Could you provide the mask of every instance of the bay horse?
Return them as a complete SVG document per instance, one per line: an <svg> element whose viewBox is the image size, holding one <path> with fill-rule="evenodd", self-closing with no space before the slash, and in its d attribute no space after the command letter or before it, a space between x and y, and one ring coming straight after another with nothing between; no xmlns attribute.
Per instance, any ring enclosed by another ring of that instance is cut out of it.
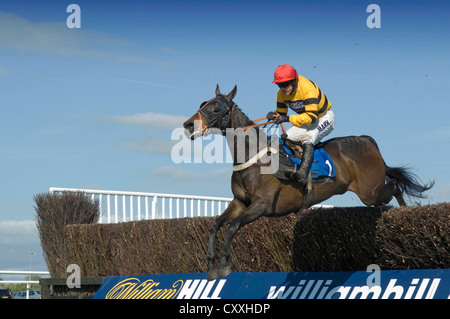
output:
<svg viewBox="0 0 450 319"><path fill-rule="evenodd" d="M335 168L335 178L329 178L320 183L314 183L314 197L308 200L304 186L295 181L281 180L275 177L273 173L261 173L263 169L271 165L270 148L260 146L260 140L265 133L259 128L251 128L258 131L257 140L252 142L246 139L244 145L233 144L238 132L242 132L242 128L254 127L254 123L249 119L233 101L237 91L236 85L228 95L222 95L217 84L215 97L201 104L199 111L184 123L185 133L192 140L199 136L216 133L225 135L234 160L231 186L234 198L221 215L215 218L210 227L207 254L207 279L212 280L226 276L231 272L230 259L230 251L233 238L240 228L264 216L272 217L285 215L296 212L323 201L334 195L351 191L357 194L363 203L368 206L378 206L388 204L394 196L401 206L406 205L403 194L413 197L423 197L422 193L431 188L434 183L424 184L419 181L416 176L403 167L390 167L386 165L374 140L368 136L352 136L335 138L324 142L322 146L333 160ZM219 228L226 224L230 224L220 253L220 261L217 269L215 258L216 235ZM244 151L244 165L237 160L238 151ZM250 153L250 143L257 144L256 155Z"/></svg>

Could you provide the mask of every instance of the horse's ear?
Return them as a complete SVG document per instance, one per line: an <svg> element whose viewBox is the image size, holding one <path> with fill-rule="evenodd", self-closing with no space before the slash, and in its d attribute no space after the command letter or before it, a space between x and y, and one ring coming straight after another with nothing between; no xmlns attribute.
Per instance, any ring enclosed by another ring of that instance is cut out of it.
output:
<svg viewBox="0 0 450 319"><path fill-rule="evenodd" d="M227 96L228 101L232 102L230 101L235 97L237 90L237 86L235 85L231 92L227 95Z"/></svg>
<svg viewBox="0 0 450 319"><path fill-rule="evenodd" d="M219 90L219 86L217 83L216 90L215 89L216 96L217 96L221 95L220 88Z"/></svg>

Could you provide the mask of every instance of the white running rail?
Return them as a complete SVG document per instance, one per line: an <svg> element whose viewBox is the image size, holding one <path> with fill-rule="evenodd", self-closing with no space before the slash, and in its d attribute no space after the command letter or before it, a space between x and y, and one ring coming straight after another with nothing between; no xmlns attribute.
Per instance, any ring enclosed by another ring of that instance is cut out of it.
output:
<svg viewBox="0 0 450 319"><path fill-rule="evenodd" d="M51 274L47 271L18 271L4 270L0 270L0 275L18 275L16 276L32 275L49 276ZM29 292L31 288L31 284L39 284L39 280L33 280L29 279L31 280L0 280L0 284L26 284L26 299L29 299Z"/></svg>
<svg viewBox="0 0 450 319"><path fill-rule="evenodd" d="M68 192L83 192L93 200L98 200L100 208L100 212L99 223L114 223L138 220L161 219L192 217L211 217L220 215L229 204L233 198L183 195L119 191L65 188L64 188L51 187L49 191L53 194Z"/></svg>

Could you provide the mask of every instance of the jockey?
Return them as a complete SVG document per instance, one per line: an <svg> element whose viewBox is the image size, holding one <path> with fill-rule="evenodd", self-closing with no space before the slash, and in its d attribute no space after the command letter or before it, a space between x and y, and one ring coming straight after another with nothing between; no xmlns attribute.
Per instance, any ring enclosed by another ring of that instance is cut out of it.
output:
<svg viewBox="0 0 450 319"><path fill-rule="evenodd" d="M289 122L294 125L286 131L287 137L291 140L302 143L303 153L301 161L301 166L298 172L293 173L292 177L305 186L313 159L314 146L334 129L335 117L333 112L330 108L331 104L315 83L304 77L299 75L292 66L285 64L277 67L274 74L274 83L278 85L277 102L276 112L270 112L266 115L268 120L274 120L278 124L285 122ZM288 107L298 114L287 116Z"/></svg>

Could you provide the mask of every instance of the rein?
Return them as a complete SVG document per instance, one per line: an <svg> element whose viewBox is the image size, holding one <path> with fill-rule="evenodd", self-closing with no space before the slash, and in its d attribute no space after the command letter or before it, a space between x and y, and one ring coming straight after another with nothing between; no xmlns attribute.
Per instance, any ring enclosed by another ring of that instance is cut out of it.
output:
<svg viewBox="0 0 450 319"><path fill-rule="evenodd" d="M268 121L258 124L257 124L246 126L242 128L244 131L250 128L255 128L257 127L266 125L271 124L276 122L273 119L272 121ZM266 119L266 117L261 117L263 118L260 118L252 120L254 122L258 122ZM282 130L285 135L286 133L285 127L283 123L280 123L281 125Z"/></svg>
<svg viewBox="0 0 450 319"><path fill-rule="evenodd" d="M240 171L245 169L251 166L264 156L271 153L275 154L279 151L271 147L266 147L261 150L255 155L246 162L241 164L233 165L233 171ZM200 122L199 130L202 137L208 128L208 127L203 120L202 110L212 102L217 100L218 97L215 97L206 102L201 106L197 112ZM244 131L249 129L276 123L275 120L267 121L267 117L262 117L257 119L252 120L252 122L258 122L266 120L266 121L258 124L254 124L242 127ZM214 124L220 120L229 112L227 121L230 121L231 115L231 107L226 108L213 118L212 126ZM286 134L286 130L284 124L280 122L283 133ZM225 135L224 129L220 128L222 130L222 134ZM208 119L208 115L204 115L206 119Z"/></svg>
<svg viewBox="0 0 450 319"><path fill-rule="evenodd" d="M205 131L209 128L203 123L203 119L201 115L201 110L208 105L208 104L217 99L217 97L215 97L206 102L197 112L200 122L200 133L203 137ZM262 123L256 124L251 125L243 127L242 128L244 131L251 128L254 128L271 124L275 123L274 119L271 121L267 121ZM257 122L268 119L265 117L264 117L252 120L252 122ZM283 123L281 123L281 127L284 134L286 134L286 132L285 127Z"/></svg>

